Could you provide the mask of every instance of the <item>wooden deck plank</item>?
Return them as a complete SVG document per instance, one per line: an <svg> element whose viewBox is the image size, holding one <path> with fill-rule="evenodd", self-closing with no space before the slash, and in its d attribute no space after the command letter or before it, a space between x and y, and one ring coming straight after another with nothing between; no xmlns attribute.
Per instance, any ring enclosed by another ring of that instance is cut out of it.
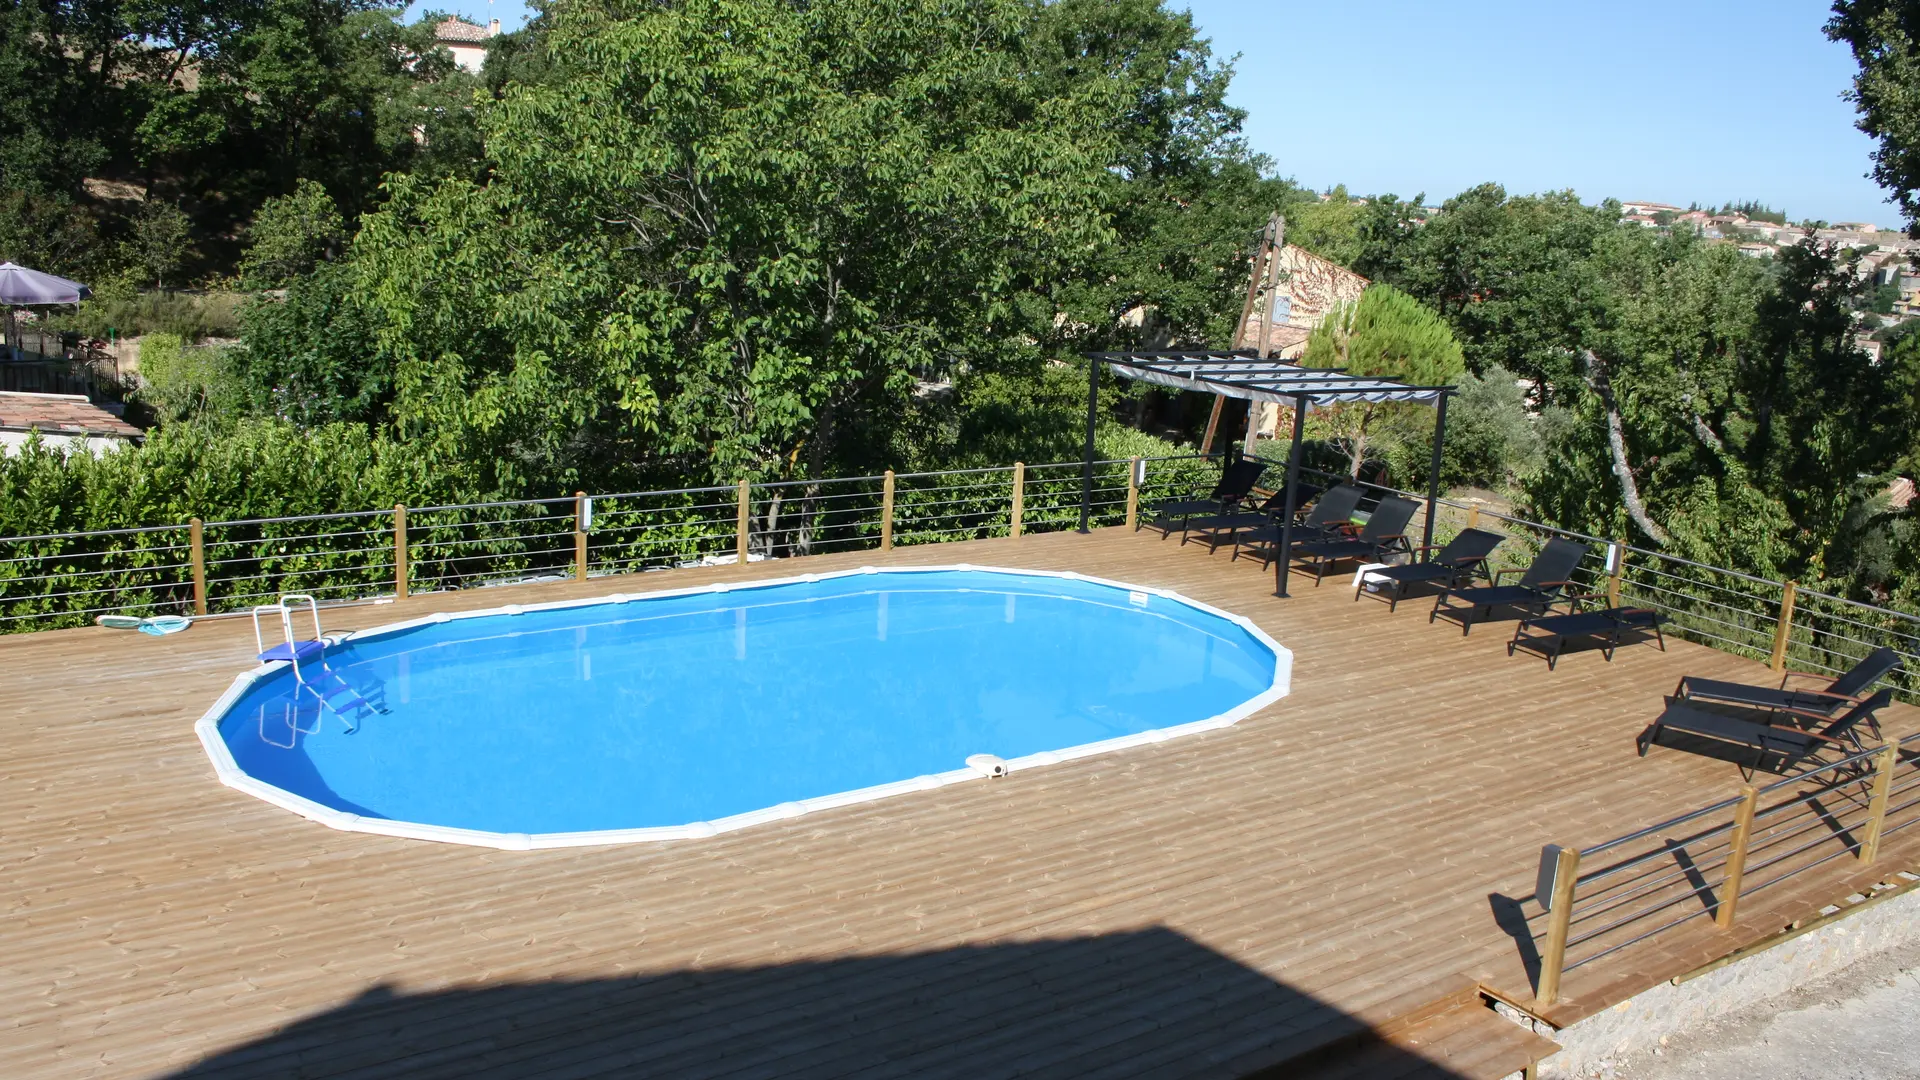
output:
<svg viewBox="0 0 1920 1080"><path fill-rule="evenodd" d="M1364 1015L1409 987L1465 972L1524 997L1526 978L1516 945L1494 921L1488 894L1526 895L1540 843L1590 843L1733 793L1732 766L1672 752L1635 758L1631 743L1681 673L1758 679L1761 666L1687 643L1569 655L1554 673L1534 656L1507 657L1502 623L1462 636L1411 602L1392 614L1333 579L1280 601L1257 565L1141 534L1108 530L814 557L804 570L956 563L1064 569L1176 590L1254 619L1296 653L1293 694L1232 729L693 841L611 848L502 852L332 831L217 785L190 728L251 654L251 628L232 619L157 641L87 629L0 638L0 907L8 919L9 964L0 969L0 1052L13 1076L154 1076L210 1058L236 1076L294 1062L313 1075L404 1061L451 1076L543 1066L579 1076L652 1062L719 1075L866 1068L880 1076L1025 1062L1038 1069L1207 1075L1248 1066L1331 1017ZM1743 903L1742 930L1689 936L1568 979L1574 1009L1589 1009L1689 957L1757 938L1770 919L1833 901L1860 875L1833 874ZM788 575L797 566L758 564L434 595L328 612L329 627L354 628L440 611ZM1142 954L1160 988L1101 978L1105 945L1152 931L1173 935ZM966 1001L961 1015L890 1020L887 1003L906 994ZM1880 876L1920 859L1920 829L1889 838ZM620 1039L605 1030L599 1010L654 1018ZM1890 726L1906 734L1920 714L1900 708ZM1059 1014L1030 1015L1048 985ZM398 997L377 1007L350 1003L371 992Z"/></svg>

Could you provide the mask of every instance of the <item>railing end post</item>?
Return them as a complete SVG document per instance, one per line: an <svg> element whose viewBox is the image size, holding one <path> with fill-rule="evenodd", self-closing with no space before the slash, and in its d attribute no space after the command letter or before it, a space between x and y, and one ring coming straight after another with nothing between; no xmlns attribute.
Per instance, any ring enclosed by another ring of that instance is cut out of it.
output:
<svg viewBox="0 0 1920 1080"><path fill-rule="evenodd" d="M1535 997L1541 1006L1553 1005L1558 999L1572 916L1580 858L1579 850L1550 844L1543 848L1541 871L1538 884L1546 888L1548 895L1544 900L1549 916L1546 938L1541 952L1539 982Z"/></svg>
<svg viewBox="0 0 1920 1080"><path fill-rule="evenodd" d="M893 547L893 534L896 478L894 470L889 468L884 472L881 519L881 551L891 551Z"/></svg>

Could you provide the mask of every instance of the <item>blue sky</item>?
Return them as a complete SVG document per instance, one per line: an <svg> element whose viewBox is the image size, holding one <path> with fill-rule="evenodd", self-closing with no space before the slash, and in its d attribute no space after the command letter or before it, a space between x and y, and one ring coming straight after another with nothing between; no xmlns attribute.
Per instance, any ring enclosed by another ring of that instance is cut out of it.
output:
<svg viewBox="0 0 1920 1080"><path fill-rule="evenodd" d="M1854 71L1851 55L1821 33L1828 5L1820 0L1626 0L1580 4L1549 0L1312 2L1241 0L1172 0L1188 8L1220 56L1240 54L1231 101L1248 110L1247 133L1252 146L1273 158L1280 173L1316 189L1343 182L1355 193L1391 192L1434 202L1482 181L1498 181L1515 193L1571 188L1583 198L1649 199L1681 205L1755 199L1800 217L1898 224L1881 191L1865 176L1873 143L1853 127L1853 109L1840 98ZM520 0L498 0L492 11L511 30L526 17ZM486 0L435 3L483 23L490 14Z"/></svg>

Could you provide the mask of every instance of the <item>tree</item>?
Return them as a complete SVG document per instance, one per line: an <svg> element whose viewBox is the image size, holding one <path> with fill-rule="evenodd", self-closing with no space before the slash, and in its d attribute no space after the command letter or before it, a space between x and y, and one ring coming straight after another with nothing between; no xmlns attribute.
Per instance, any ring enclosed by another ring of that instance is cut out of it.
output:
<svg viewBox="0 0 1920 1080"><path fill-rule="evenodd" d="M157 199L149 199L134 218L132 236L132 253L137 264L145 270L156 287L165 288L167 279L186 261L191 225L186 215L173 203Z"/></svg>
<svg viewBox="0 0 1920 1080"><path fill-rule="evenodd" d="M1466 368L1461 346L1444 320L1410 296L1388 285L1373 285L1364 291L1357 302L1340 306L1328 314L1309 338L1302 364L1307 367L1338 368L1355 375L1387 377L1421 386L1450 385ZM1357 402L1326 407L1314 421L1320 435L1349 458L1349 475L1357 479L1370 453L1379 454L1370 444L1382 420L1421 406L1387 403Z"/></svg>
<svg viewBox="0 0 1920 1080"><path fill-rule="evenodd" d="M318 263L338 257L344 243L344 223L331 197L320 184L301 178L293 194L267 200L248 229L249 246L241 262L241 275L247 286L258 289L281 286L298 277L311 273Z"/></svg>
<svg viewBox="0 0 1920 1080"><path fill-rule="evenodd" d="M1110 334L1118 312L1151 303L1179 327L1216 327L1238 303L1229 283L1264 208L1259 170L1231 133L1236 120L1188 22L1142 0L1131 4L843 0L807 6L768 0L701 0L615 15L587 8L558 8L541 49L549 73L539 82L509 85L482 117L489 155L484 179L394 177L386 206L364 217L348 263L353 307L365 316L365 357L390 379L392 423L425 452L486 462L505 485L583 475L817 476L899 462L909 447L916 381L963 373L1035 374L1046 352ZM1122 241L1119 220L1150 225Z"/></svg>
<svg viewBox="0 0 1920 1080"><path fill-rule="evenodd" d="M1913 235L1920 236L1920 3L1913 0L1837 0L1825 29L1829 39L1849 45L1859 68L1849 95L1860 115L1856 127L1878 141L1870 176L1883 188L1890 190Z"/></svg>

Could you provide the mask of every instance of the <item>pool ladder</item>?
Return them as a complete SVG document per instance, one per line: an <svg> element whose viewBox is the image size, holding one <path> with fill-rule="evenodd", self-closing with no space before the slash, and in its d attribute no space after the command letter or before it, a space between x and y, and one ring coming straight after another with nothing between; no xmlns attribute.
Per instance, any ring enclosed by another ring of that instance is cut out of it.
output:
<svg viewBox="0 0 1920 1080"><path fill-rule="evenodd" d="M308 594L283 594L276 603L254 606L252 616L256 635L257 657L261 662L286 662L290 664L298 687L313 695L323 709L339 716L349 733L357 731L361 718L387 711L370 700L327 664L324 651L329 642L321 628L316 599ZM297 639L292 616L302 602L309 609L315 634L312 639ZM263 614L276 615L283 631L283 642L270 648L265 646L261 620ZM312 734L299 728L297 718L293 722L296 731Z"/></svg>

